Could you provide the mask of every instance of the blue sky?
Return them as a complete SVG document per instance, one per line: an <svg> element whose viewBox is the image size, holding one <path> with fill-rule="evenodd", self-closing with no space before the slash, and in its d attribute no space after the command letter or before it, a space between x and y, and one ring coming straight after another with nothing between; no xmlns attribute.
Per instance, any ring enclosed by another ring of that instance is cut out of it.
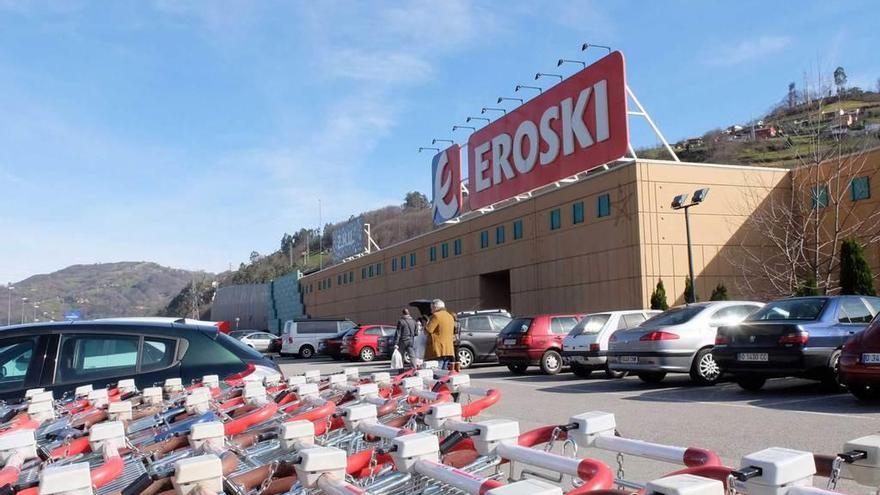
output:
<svg viewBox="0 0 880 495"><path fill-rule="evenodd" d="M75 264L146 259L175 267L221 271L246 259L251 251L273 252L284 232L318 224L318 199L323 198L323 219L330 222L379 205L401 202L406 190L430 190L430 155L415 152L435 137L450 138L452 126L531 79L536 71L555 72L558 57L593 60L602 53L579 52L583 41L613 46L626 54L629 84L671 141L757 116L783 97L790 80L802 85L804 72L845 66L851 84L874 88L880 75L878 16L875 2L560 2L469 2L464 0L373 2L174 1L132 2L40 2L0 0L0 228L6 235L0 247L0 284ZM642 123L632 125L636 147L654 143Z"/></svg>

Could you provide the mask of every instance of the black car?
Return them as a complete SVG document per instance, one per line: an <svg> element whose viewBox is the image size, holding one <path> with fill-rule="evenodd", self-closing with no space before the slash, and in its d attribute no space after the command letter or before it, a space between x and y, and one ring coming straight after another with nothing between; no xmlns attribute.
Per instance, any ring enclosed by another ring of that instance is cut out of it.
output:
<svg viewBox="0 0 880 495"><path fill-rule="evenodd" d="M172 323L109 321L85 321L20 325L0 328L0 401L21 398L27 389L39 387L52 390L57 398L81 385L90 384L97 388L106 386L124 378L134 378L139 388L151 386L173 377L181 377L185 384L208 374L216 374L222 377L247 371L265 374L280 373L278 366L271 360L237 340L211 327Z"/></svg>
<svg viewBox="0 0 880 495"><path fill-rule="evenodd" d="M769 303L736 326L722 327L718 330L712 355L724 372L733 375L738 384L746 390L759 390L768 378L792 376L820 380L833 389L839 389L839 359L843 345L850 337L864 329L880 309L880 298L857 296L819 296L782 299Z"/></svg>
<svg viewBox="0 0 880 495"><path fill-rule="evenodd" d="M459 324L458 340L457 344L459 362L462 369L469 368L473 363L497 360L495 349L499 333L512 319L509 313L504 310L481 310L475 311L460 312L457 316Z"/></svg>

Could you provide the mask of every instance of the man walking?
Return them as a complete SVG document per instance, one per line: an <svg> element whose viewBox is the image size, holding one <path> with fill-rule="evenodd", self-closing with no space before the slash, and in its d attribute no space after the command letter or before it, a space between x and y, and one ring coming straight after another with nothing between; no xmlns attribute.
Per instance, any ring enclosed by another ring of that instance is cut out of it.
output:
<svg viewBox="0 0 880 495"><path fill-rule="evenodd" d="M409 366L415 367L416 361L416 354L414 345L417 332L417 324L416 320L412 318L408 309L404 308L402 311L402 315L397 324L397 328L395 346L402 354L410 357ZM406 361L403 366L406 367Z"/></svg>
<svg viewBox="0 0 880 495"><path fill-rule="evenodd" d="M434 359L438 360L440 369L448 370L454 359L454 333L455 321L453 315L447 310L443 301L439 299L432 300L432 314L426 328L426 333L430 337L426 347L425 360Z"/></svg>

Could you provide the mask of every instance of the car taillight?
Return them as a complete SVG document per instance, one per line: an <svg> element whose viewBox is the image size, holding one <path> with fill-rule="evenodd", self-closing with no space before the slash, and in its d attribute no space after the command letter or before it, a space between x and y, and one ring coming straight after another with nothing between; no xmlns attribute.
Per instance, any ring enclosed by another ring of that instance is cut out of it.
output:
<svg viewBox="0 0 880 495"><path fill-rule="evenodd" d="M726 345L730 343L729 338L725 335L717 334L715 340L715 345Z"/></svg>
<svg viewBox="0 0 880 495"><path fill-rule="evenodd" d="M809 333L801 331L787 334L780 337L778 341L779 345L804 345L808 342L809 338Z"/></svg>
<svg viewBox="0 0 880 495"><path fill-rule="evenodd" d="M528 346L532 344L532 337L528 334L523 335L520 340L521 345L525 345Z"/></svg>
<svg viewBox="0 0 880 495"><path fill-rule="evenodd" d="M256 366L252 363L247 363L244 371L227 376L224 380L228 384L232 385L237 383L244 379L244 377L248 376L256 371Z"/></svg>
<svg viewBox="0 0 880 495"><path fill-rule="evenodd" d="M599 351L600 349L600 347L598 343L593 343L591 344L590 345L590 351Z"/></svg>
<svg viewBox="0 0 880 495"><path fill-rule="evenodd" d="M655 341L672 340L676 340L680 338L679 335L670 332L660 331L652 331L642 336L639 340L642 341Z"/></svg>

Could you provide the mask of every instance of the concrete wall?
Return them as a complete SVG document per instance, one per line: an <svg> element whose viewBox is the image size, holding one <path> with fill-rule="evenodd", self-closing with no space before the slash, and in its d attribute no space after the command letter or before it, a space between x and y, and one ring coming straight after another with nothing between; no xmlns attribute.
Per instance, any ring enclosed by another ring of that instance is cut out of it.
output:
<svg viewBox="0 0 880 495"><path fill-rule="evenodd" d="M267 318L266 303L269 292L269 284L248 284L222 287L217 290L211 310L211 320L216 321L224 320L229 321L233 331L236 327L235 317L239 317L238 329L244 329L267 330Z"/></svg>

